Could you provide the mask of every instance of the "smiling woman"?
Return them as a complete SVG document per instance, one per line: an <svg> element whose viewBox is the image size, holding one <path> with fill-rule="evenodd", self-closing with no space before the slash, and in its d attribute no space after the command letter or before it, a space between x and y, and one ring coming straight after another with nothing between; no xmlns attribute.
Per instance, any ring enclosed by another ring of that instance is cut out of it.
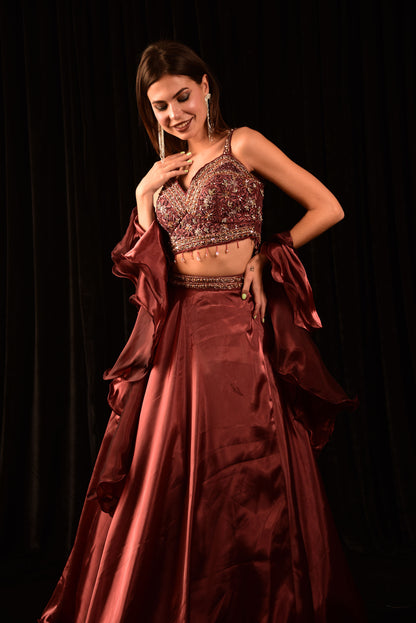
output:
<svg viewBox="0 0 416 623"><path fill-rule="evenodd" d="M160 44L154 44L148 47L147 53L142 56L137 75L136 86L136 92L139 114L142 121L156 150L159 151L157 124L155 124L155 109L150 100L149 89L158 82L163 83L164 79L170 78L179 80L177 89L163 94L161 98L163 104L169 105L167 100L172 100L179 90L188 87L190 91L200 90L205 76L209 87L210 96L209 100L210 120L218 135L224 134L230 127L223 120L219 106L219 90L217 82L209 67L190 49L177 42L167 42L169 49ZM166 154L175 154L187 148L186 137L167 133L166 138ZM205 105L204 118L205 123L207 109ZM185 114L182 121L186 120Z"/></svg>
<svg viewBox="0 0 416 623"><path fill-rule="evenodd" d="M209 92L208 80L205 73L199 85L186 76L176 76L166 75L148 88L148 96L154 111L155 117L162 128L174 136L186 140L189 132L201 138L205 138L205 130L207 110L205 99ZM176 88L180 89L175 93Z"/></svg>
<svg viewBox="0 0 416 623"><path fill-rule="evenodd" d="M342 219L343 211L333 194L316 178L287 158L276 145L251 128L228 129L220 113L218 87L208 67L192 50L176 42L159 42L145 49L137 73L137 106L150 138L160 157L136 187L136 201L125 236L113 250L114 274L131 279L136 287L131 299L138 309L137 321L127 344L106 379L111 380L109 402L112 412L88 490L74 546L56 589L40 620L44 623L217 623L225 621L255 623L351 623L365 620L362 605L347 567L325 495L315 458L332 434L337 411L356 406L327 371L308 332L321 326L306 273L294 249ZM272 242L261 244L263 178L271 180L305 207L305 216L288 232L276 234Z"/></svg>

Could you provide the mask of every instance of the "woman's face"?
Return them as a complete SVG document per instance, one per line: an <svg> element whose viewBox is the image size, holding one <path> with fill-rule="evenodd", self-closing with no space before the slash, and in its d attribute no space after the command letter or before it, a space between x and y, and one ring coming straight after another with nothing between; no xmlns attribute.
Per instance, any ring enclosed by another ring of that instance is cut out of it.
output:
<svg viewBox="0 0 416 623"><path fill-rule="evenodd" d="M207 110L205 96L209 91L207 76L203 76L201 84L194 82L190 77L181 75L164 75L161 79L151 85L147 93L148 97L157 120L165 131L183 140L188 140L195 137L201 137L207 134L205 123L207 116Z"/></svg>

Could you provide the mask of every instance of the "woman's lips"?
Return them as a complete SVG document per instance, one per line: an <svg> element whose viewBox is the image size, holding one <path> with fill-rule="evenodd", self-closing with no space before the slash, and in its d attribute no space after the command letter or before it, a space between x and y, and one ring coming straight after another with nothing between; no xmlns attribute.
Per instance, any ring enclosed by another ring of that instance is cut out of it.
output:
<svg viewBox="0 0 416 623"><path fill-rule="evenodd" d="M174 126L174 130L178 132L182 133L187 131L189 127L191 122L192 122L192 118L187 121L179 124L177 124Z"/></svg>

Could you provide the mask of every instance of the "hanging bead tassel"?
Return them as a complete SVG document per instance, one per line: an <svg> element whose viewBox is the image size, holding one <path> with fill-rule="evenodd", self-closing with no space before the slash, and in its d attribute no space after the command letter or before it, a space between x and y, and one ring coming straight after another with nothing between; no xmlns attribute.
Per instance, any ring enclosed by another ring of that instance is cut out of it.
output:
<svg viewBox="0 0 416 623"><path fill-rule="evenodd" d="M208 255L208 248L206 248L205 251L205 257L208 257L209 253Z"/></svg>
<svg viewBox="0 0 416 623"><path fill-rule="evenodd" d="M197 252L196 250L196 254L197 258L196 256L197 261L201 261L201 258L198 250Z"/></svg>
<svg viewBox="0 0 416 623"><path fill-rule="evenodd" d="M218 246L216 246L216 250L215 255L218 256L219 255Z"/></svg>
<svg viewBox="0 0 416 623"><path fill-rule="evenodd" d="M227 242L226 244L225 253L229 253L228 244Z"/></svg>
<svg viewBox="0 0 416 623"><path fill-rule="evenodd" d="M181 261L184 262L185 262L185 259L184 254L182 251L182 256Z"/></svg>
<svg viewBox="0 0 416 623"><path fill-rule="evenodd" d="M239 248L239 242L237 239L236 244L237 242L237 248Z"/></svg>

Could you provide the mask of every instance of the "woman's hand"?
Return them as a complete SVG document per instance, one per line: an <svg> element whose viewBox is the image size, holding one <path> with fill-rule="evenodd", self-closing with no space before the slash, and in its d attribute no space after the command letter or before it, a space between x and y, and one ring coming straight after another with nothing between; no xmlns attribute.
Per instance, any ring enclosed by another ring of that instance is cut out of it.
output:
<svg viewBox="0 0 416 623"><path fill-rule="evenodd" d="M251 288L255 306L253 314L255 320L259 314L263 323L264 322L267 302L263 287L263 269L268 260L266 255L259 253L251 258L246 267L242 292L242 298L246 299Z"/></svg>
<svg viewBox="0 0 416 623"><path fill-rule="evenodd" d="M143 178L138 185L135 191L139 225L146 231L155 219L154 208L154 195L168 180L179 175L187 174L189 165L192 161L191 157L191 152L183 152L168 156L163 160L157 161Z"/></svg>
<svg viewBox="0 0 416 623"><path fill-rule="evenodd" d="M177 176L182 175L188 172L189 165L192 161L191 156L191 152L183 152L168 156L162 160L157 161L143 178L140 182L136 189L136 197L138 201L144 196L153 196L156 191L160 188L170 179Z"/></svg>

